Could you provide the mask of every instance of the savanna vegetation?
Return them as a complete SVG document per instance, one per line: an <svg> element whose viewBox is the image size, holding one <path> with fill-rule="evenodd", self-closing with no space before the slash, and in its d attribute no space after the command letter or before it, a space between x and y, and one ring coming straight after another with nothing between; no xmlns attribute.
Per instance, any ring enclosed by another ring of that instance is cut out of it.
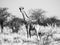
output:
<svg viewBox="0 0 60 45"><path fill-rule="evenodd" d="M24 11L24 7L21 7L19 9L21 14L22 14L23 18L18 18L18 17L14 16L6 10L8 10L8 8L0 8L0 28L1 28L1 33L5 33L3 32L4 31L4 27L9 27L10 29L12 29L12 32L9 32L13 34L13 33L17 33L22 29L20 29L23 25L25 25L25 28L27 33L27 38L29 38L30 37L31 38L32 36L36 35L38 39L39 38L40 41L43 40L43 45L48 45L48 43L50 43L51 41L49 40L50 35L51 37L54 37L52 36L53 34L58 33L58 32L56 32L56 30L55 31L54 30L56 27L60 27L60 20L55 17L54 15L53 17L48 17L45 15L46 11L42 10L42 9L31 9L29 10L29 15L27 15L27 13ZM41 37L45 36L46 37L46 39L45 38L42 39ZM28 20L26 19L27 16ZM60 32L59 32L60 33ZM55 40L55 39L54 40Z"/></svg>

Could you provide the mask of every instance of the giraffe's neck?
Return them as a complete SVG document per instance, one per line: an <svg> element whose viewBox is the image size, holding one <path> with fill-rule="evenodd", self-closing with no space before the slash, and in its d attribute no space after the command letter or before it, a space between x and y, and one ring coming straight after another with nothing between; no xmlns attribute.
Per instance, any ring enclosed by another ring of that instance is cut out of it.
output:
<svg viewBox="0 0 60 45"><path fill-rule="evenodd" d="M25 15L23 10L19 11L21 12L24 20L25 20Z"/></svg>
<svg viewBox="0 0 60 45"><path fill-rule="evenodd" d="M25 21L27 17L28 18L30 19L27 15L25 11L23 10L21 10L21 12L23 16L23 17Z"/></svg>

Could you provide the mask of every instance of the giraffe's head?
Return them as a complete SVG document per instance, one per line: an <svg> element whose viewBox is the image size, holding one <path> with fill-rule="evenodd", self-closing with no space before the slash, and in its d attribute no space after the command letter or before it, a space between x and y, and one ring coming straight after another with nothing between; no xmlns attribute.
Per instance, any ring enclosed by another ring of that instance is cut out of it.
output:
<svg viewBox="0 0 60 45"><path fill-rule="evenodd" d="M24 7L20 7L19 9L20 11L24 9Z"/></svg>

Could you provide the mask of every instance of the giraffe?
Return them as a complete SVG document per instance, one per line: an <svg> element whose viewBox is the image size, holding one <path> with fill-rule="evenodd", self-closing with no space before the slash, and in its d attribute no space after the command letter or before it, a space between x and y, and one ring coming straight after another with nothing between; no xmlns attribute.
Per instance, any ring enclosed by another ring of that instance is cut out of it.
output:
<svg viewBox="0 0 60 45"><path fill-rule="evenodd" d="M25 26L26 25L27 37L31 37L32 35L31 36L31 31L34 31L36 32L35 28L31 25L33 24L29 22L27 22L25 16L31 20L27 15L25 11L24 10L23 11L24 7L20 7L19 9L23 16L24 21L26 21L26 22ZM32 29L33 29L34 30L32 30Z"/></svg>
<svg viewBox="0 0 60 45"><path fill-rule="evenodd" d="M24 7L20 7L19 9L22 14L23 18L25 22L25 25L27 33L27 38L29 35L29 26L26 20L25 16L29 18L24 10Z"/></svg>

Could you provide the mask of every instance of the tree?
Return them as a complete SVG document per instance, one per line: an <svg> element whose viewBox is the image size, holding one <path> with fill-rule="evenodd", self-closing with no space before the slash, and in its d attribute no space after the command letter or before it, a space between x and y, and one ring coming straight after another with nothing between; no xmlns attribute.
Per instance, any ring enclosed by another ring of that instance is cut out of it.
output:
<svg viewBox="0 0 60 45"><path fill-rule="evenodd" d="M7 17L11 14L7 12L7 9L9 8L0 8L0 23L2 33L3 31L3 27L4 23L7 19Z"/></svg>
<svg viewBox="0 0 60 45"><path fill-rule="evenodd" d="M52 26L55 26L56 22L58 22L58 20L54 15L53 17L47 18L44 22Z"/></svg>
<svg viewBox="0 0 60 45"><path fill-rule="evenodd" d="M54 27L55 25L60 26L60 20L58 19L54 16L50 18L52 22L53 25L54 23Z"/></svg>
<svg viewBox="0 0 60 45"><path fill-rule="evenodd" d="M43 21L46 20L47 16L46 18L44 14L45 14L45 11L41 9L37 9L33 10L33 9L29 11L30 17L32 20L32 21L40 25L47 26L47 24ZM34 20L35 21L33 21L33 20Z"/></svg>
<svg viewBox="0 0 60 45"><path fill-rule="evenodd" d="M21 25L22 26L25 22L23 19L16 17L14 18L6 24L10 29L11 27L13 34L14 32L18 33L18 31Z"/></svg>
<svg viewBox="0 0 60 45"><path fill-rule="evenodd" d="M44 19L44 13L46 12L41 9L34 9L36 10L31 9L30 11L29 9L30 17L32 20L36 20L41 19L39 20Z"/></svg>

